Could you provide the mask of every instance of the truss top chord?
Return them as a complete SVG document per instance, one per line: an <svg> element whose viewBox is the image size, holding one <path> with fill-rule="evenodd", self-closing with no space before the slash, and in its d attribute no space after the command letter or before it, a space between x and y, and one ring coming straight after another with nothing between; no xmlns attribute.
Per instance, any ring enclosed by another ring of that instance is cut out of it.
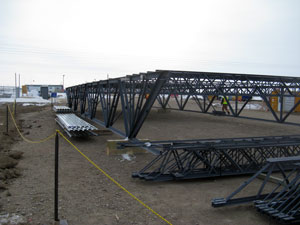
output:
<svg viewBox="0 0 300 225"><path fill-rule="evenodd" d="M294 162L299 162L300 160L300 156L295 156L291 157L285 157L275 158L271 158L267 159L267 162L273 163L284 162L290 162L288 163ZM296 163L294 164L295 166L296 164ZM297 163L298 164L300 163Z"/></svg>
<svg viewBox="0 0 300 225"><path fill-rule="evenodd" d="M159 149L166 150L184 149L194 151L192 150L207 149L228 149L257 147L272 146L298 145L300 145L300 135L291 135L289 136L273 136L259 137L237 138L211 139L182 140L166 141L160 141L146 142L136 141L125 143L118 143L120 148L131 147L146 147L151 146Z"/></svg>

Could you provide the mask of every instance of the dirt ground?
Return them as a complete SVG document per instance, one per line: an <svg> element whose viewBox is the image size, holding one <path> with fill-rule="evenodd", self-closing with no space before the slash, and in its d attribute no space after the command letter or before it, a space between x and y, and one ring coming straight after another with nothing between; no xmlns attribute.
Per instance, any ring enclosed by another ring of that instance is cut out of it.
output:
<svg viewBox="0 0 300 225"><path fill-rule="evenodd" d="M139 170L155 156L151 154L139 154L131 161L124 160L121 156L106 156L106 140L121 138L113 134L108 136L101 136L84 139L72 139L73 143L86 155L105 171L154 210L175 225L252 225L257 224L266 225L275 223L256 211L252 204L219 208L211 208L211 199L218 197L225 197L246 180L248 176L175 182L148 182L131 178L131 173ZM60 137L59 219L66 219L70 225L152 225L167 224L145 208L103 175L65 141ZM26 220L25 224L34 224L47 225L53 223L54 193L54 139L41 144L30 144L25 142L19 137L14 128L10 126L9 136L3 134L5 127L5 107L0 105L1 141L1 152L24 151L23 156L16 167L20 173L19 177L3 181L8 189L1 191L0 196L1 214L14 213L23 216ZM153 108L138 137L153 140L240 137L298 134L300 127L288 125L250 120L176 111L168 113L159 113ZM50 106L40 107L23 107L19 106L17 118L25 136L32 140L39 140L53 133L59 128L54 121L55 115ZM272 117L269 112L247 110L244 114L251 115L258 115L265 118ZM299 115L292 115L291 121L299 121ZM116 127L122 128L122 121L118 121ZM255 184L249 192L255 190Z"/></svg>

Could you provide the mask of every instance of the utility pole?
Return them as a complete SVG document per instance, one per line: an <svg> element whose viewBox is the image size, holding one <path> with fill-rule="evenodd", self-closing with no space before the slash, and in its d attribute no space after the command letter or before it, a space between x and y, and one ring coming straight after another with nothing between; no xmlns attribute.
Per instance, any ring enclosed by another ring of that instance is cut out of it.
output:
<svg viewBox="0 0 300 225"><path fill-rule="evenodd" d="M17 89L16 91L17 87L17 75L15 72L15 100L16 102L17 94Z"/></svg>
<svg viewBox="0 0 300 225"><path fill-rule="evenodd" d="M17 75L15 72L15 94L14 109L14 116L16 116L16 105L17 91Z"/></svg>
<svg viewBox="0 0 300 225"><path fill-rule="evenodd" d="M20 97L20 92L21 88L20 83L20 73L19 76L19 86L18 93L18 97Z"/></svg>
<svg viewBox="0 0 300 225"><path fill-rule="evenodd" d="M64 89L64 79L65 75L61 75L63 76L63 91Z"/></svg>

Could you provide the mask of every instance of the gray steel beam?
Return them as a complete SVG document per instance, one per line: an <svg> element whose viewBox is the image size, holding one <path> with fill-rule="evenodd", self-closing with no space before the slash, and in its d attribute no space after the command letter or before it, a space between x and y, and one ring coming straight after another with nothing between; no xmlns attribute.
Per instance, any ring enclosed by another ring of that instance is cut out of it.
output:
<svg viewBox="0 0 300 225"><path fill-rule="evenodd" d="M98 100L97 95L100 95L101 104L106 122L111 126L123 114L124 121L124 126L127 136L131 138L136 137L150 110L155 100L164 108L166 109L171 95L174 94L178 109L180 110L189 111L185 106L191 97L195 100L200 109L194 112L211 113L211 107L214 108L212 104L218 95L236 97L234 109L230 101L228 105L233 116L243 118L247 117L239 116L249 102L251 97L258 96L263 99L276 122L291 124L296 124L287 122L287 119L300 103L298 100L289 112L284 113L282 103L278 114L273 110L268 98L271 97L279 97L282 102L285 97L295 97L299 96L300 88L300 77L294 77L256 75L246 74L218 73L187 71L171 71L159 70L159 71L136 74L119 78L99 81L71 87L67 88L67 96L69 108L76 110L80 101L80 114L84 113L94 117L97 108ZM110 95L116 92L119 93L122 106L122 113L114 119L114 113L110 114L112 109L110 105L114 103ZM238 110L237 96L248 96L246 103ZM160 74L168 74L168 80L161 82ZM143 98L145 94L145 90L151 94L148 99L144 103ZM207 102L207 96L214 96L211 101ZM103 90L96 90L99 84ZM260 118L250 118L254 119L268 121ZM86 99L88 108L85 111ZM136 103L135 95L139 97ZM189 96L184 100L183 95ZM120 82L122 87L118 90ZM199 97L203 97L203 102ZM159 89L156 85L160 85Z"/></svg>
<svg viewBox="0 0 300 225"><path fill-rule="evenodd" d="M160 92L162 87L166 82L169 78L170 75L168 71L164 72L162 72L157 79L152 89L151 90L150 94L143 107L131 132L129 133L128 138L135 138L137 135L142 126L150 111L152 106L154 103L157 97Z"/></svg>

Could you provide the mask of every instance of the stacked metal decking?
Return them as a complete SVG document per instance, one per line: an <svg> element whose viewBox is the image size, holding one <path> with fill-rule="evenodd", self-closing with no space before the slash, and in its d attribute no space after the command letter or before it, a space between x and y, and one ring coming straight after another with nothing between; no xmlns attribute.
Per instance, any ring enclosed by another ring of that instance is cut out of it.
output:
<svg viewBox="0 0 300 225"><path fill-rule="evenodd" d="M72 113L72 109L66 106L53 106L53 110L57 113Z"/></svg>
<svg viewBox="0 0 300 225"><path fill-rule="evenodd" d="M56 122L63 128L70 137L75 136L75 137L88 136L94 136L98 135L96 134L92 131L98 130L96 127L90 124L72 113L73 114L57 114Z"/></svg>

